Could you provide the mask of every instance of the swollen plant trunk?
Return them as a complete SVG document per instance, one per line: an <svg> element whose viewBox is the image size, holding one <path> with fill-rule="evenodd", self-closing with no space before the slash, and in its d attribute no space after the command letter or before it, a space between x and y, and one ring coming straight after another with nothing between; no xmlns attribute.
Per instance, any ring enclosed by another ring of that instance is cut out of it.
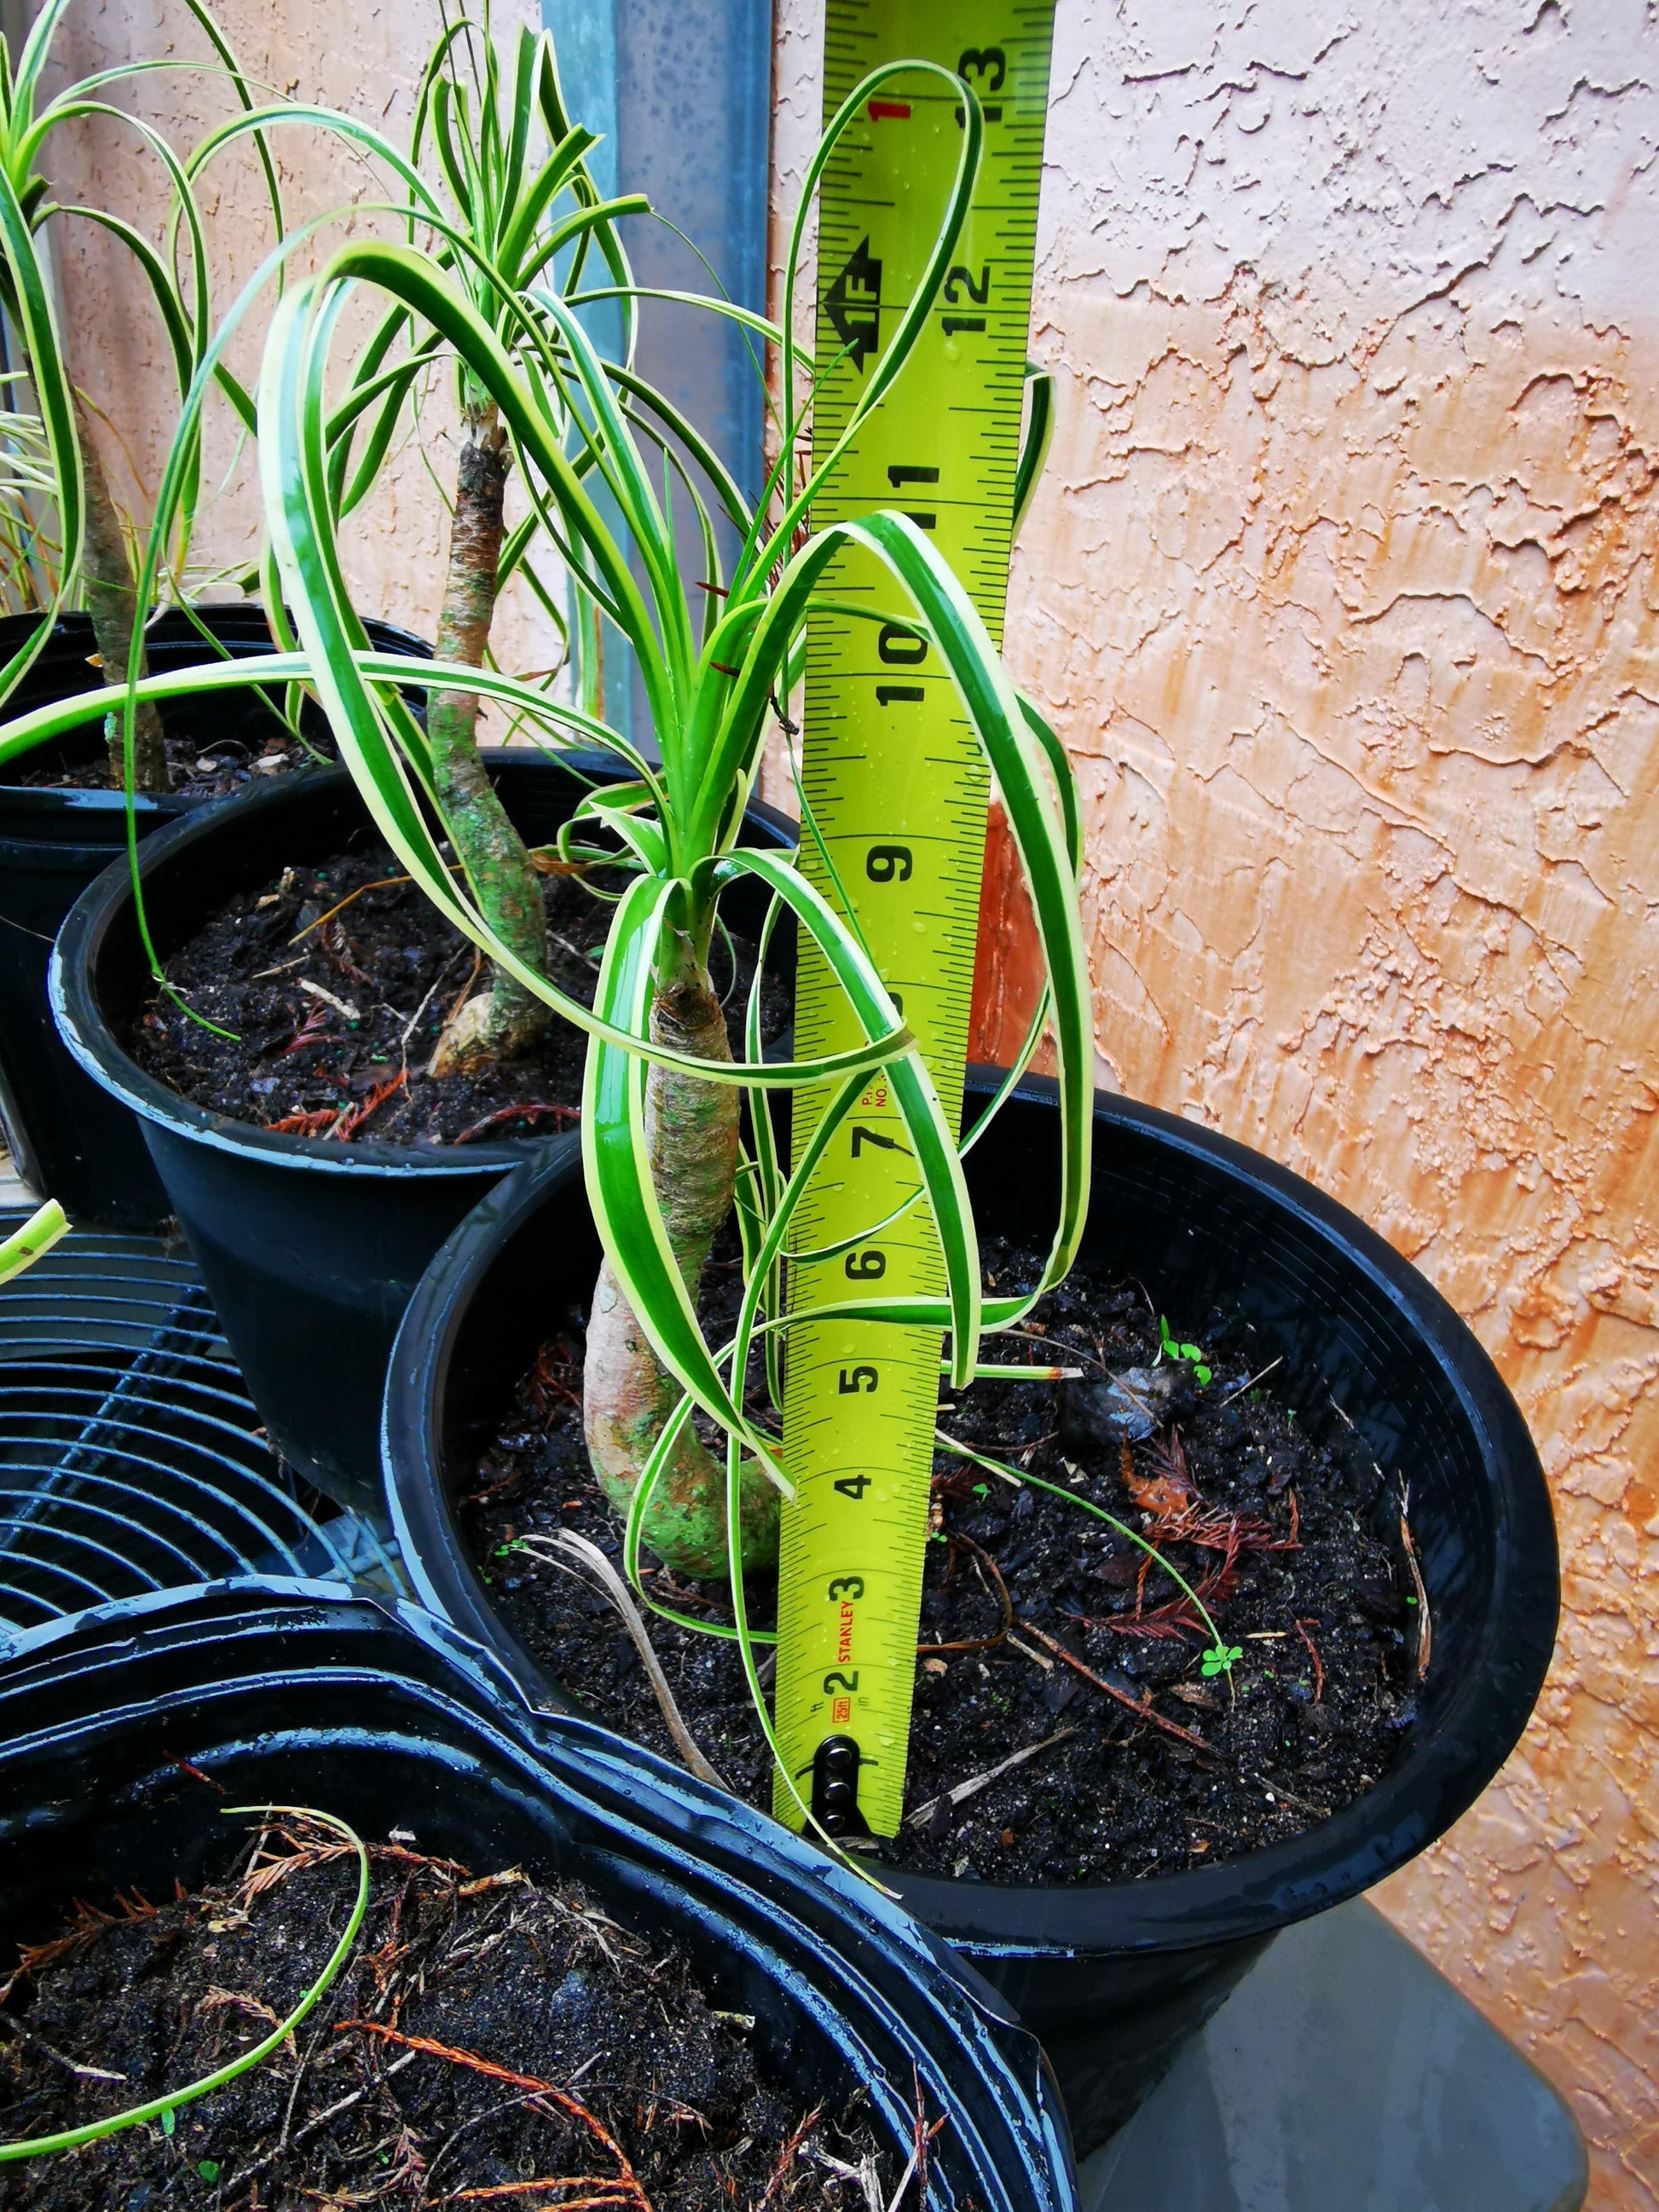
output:
<svg viewBox="0 0 1659 2212"><path fill-rule="evenodd" d="M647 1081L647 1135L652 1181L681 1274L694 1301L712 1241L732 1207L738 1149L738 1096L733 1085L711 1084L653 1065ZM584 1430L595 1474L612 1508L626 1518L645 1463L683 1394L658 1360L607 1259L601 1267L588 1326L585 1366ZM687 1424L658 1480L641 1527L644 1544L673 1571L702 1579L724 1578L727 1570L726 1468ZM651 1022L653 1040L690 1057L729 1062L731 1055L724 1015L702 968L657 996ZM741 1503L742 1559L746 1571L776 1564L779 1495L750 1462L744 1468Z"/></svg>
<svg viewBox="0 0 1659 2212"><path fill-rule="evenodd" d="M546 958L546 921L539 884L523 842L514 829L479 758L476 735L481 701L475 694L434 693L429 705L428 731L439 799L459 856L465 862L483 913L495 933L531 967L540 971ZM505 434L492 407L466 416L452 528L447 575L436 636L436 657L482 667L496 602L508 455ZM446 1026L433 1056L431 1073L443 1074L514 1056L547 1030L550 1010L498 969L486 991L466 1002Z"/></svg>
<svg viewBox="0 0 1659 2212"><path fill-rule="evenodd" d="M84 524L82 584L106 686L125 690L134 630L139 618L128 548L83 408L76 407L83 468ZM136 790L151 794L167 792L172 785L160 712L153 701L143 701L136 710L134 771ZM112 787L123 788L125 779L124 716L111 713L105 726ZM141 653L137 672L141 678L149 673L147 657Z"/></svg>

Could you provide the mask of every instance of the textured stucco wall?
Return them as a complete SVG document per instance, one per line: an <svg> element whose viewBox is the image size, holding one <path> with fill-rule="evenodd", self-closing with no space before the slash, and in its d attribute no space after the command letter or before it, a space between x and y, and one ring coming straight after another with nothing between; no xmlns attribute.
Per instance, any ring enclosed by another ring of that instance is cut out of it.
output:
<svg viewBox="0 0 1659 2212"><path fill-rule="evenodd" d="M1598 2206L1659 2203L1659 1803L1653 1734L1659 1717L1659 1206L1655 1191L1659 878L1659 15L1637 0L1060 0L1033 346L1059 374L1059 426L1046 483L1016 556L1010 658L1065 734L1089 811L1087 912L1103 1070L1123 1089L1222 1127L1310 1176L1389 1235L1470 1319L1521 1400L1552 1476L1564 1546L1565 1610L1554 1673L1537 1717L1504 1774L1443 1844L1381 1893L1384 1907L1571 2096L1595 2151ZM776 49L779 204L791 208L816 112L819 9L785 0Z"/></svg>
<svg viewBox="0 0 1659 2212"><path fill-rule="evenodd" d="M416 82L443 20L439 0L343 9L308 0L216 0L216 15L260 98L308 100L343 110L406 147ZM138 514L147 512L166 452L178 401L160 324L123 248L84 220L57 227L58 269L71 361L82 387L106 419L99 434L118 499ZM423 404L427 459L407 434L373 497L347 526L346 565L360 607L431 635L442 588L447 498L453 495L455 460L452 380L438 378ZM49 143L46 164L60 199L110 207L159 240L167 204L162 171L130 128L96 118L69 125ZM357 211L322 234L297 265L313 266L348 234L388 228L375 206L387 197L381 172L319 130L291 126L272 136L289 228L337 208ZM137 58L213 59L184 6L163 5L157 19L121 0L76 0L57 44L56 86ZM228 308L271 245L269 210L256 161L246 146L229 149L208 173L202 193L218 307ZM191 564L203 577L258 557L258 506L252 456L222 405L210 420L204 502ZM104 98L158 125L183 153L234 111L230 94L211 74L168 71L113 88ZM501 664L522 671L550 667L558 655L557 636L528 592L515 582L504 600L494 634ZM230 356L245 381L254 378L265 313L255 310ZM494 18L503 36L540 20L535 0L498 0ZM368 328L361 315L346 330Z"/></svg>

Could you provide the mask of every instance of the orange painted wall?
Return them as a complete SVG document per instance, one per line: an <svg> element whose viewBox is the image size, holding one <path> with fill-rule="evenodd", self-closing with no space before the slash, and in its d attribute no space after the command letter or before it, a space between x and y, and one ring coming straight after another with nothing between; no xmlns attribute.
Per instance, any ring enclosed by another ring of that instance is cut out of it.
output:
<svg viewBox="0 0 1659 2212"><path fill-rule="evenodd" d="M1310 1176L1387 1234L1468 1316L1521 1400L1550 1473L1564 1547L1564 1615L1554 1670L1534 1722L1503 1775L1442 1844L1378 1893L1382 1905L1570 2096L1592 2147L1597 2207L1659 2205L1659 1800L1655 1753L1659 1693L1659 27L1651 7L1426 0L1364 9L1296 0L1223 10L1202 0L1060 0L1032 349L1057 374L1058 428L1046 480L1014 561L1008 653L1074 759L1088 819L1086 907L1102 1079L1238 1136ZM782 0L776 49L776 203L792 212L817 116L820 8ZM980 981L1018 987L1024 963L1003 884ZM982 1006L981 1036L1019 1034L1006 1000Z"/></svg>

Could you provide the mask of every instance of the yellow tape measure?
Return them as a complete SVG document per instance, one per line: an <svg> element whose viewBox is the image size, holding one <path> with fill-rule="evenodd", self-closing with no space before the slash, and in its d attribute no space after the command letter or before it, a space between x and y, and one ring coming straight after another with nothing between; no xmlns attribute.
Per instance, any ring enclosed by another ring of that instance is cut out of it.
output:
<svg viewBox="0 0 1659 2212"><path fill-rule="evenodd" d="M858 1293L943 1296L945 1283L931 1218L922 1204L825 1262L792 1266L783 1458L799 1493L781 1515L775 1723L786 1769L830 1832L894 1833L902 1810L942 1341L937 1331L799 1318ZM825 116L879 63L911 57L942 63L975 87L987 125L981 171L957 259L915 353L813 513L817 525L896 507L933 537L1000 643L1004 620L1054 0L828 0ZM835 872L804 836L802 870L836 904L838 877L878 969L921 1048L948 1117L960 1113L989 787L983 757L935 651L900 618L881 623L821 612L809 625L803 785ZM830 451L923 270L960 156L962 107L938 77L890 79L826 167L821 198L817 359L829 364L813 417L816 452ZM803 1253L836 1244L886 1220L919 1186L902 1123L878 1079L838 1133L798 1210L793 1245ZM804 1056L854 1046L859 1035L822 961L803 952L797 981L796 1050ZM902 617L902 593L871 556L846 553L832 574L836 597ZM817 1092L796 1094L797 1144L827 1103ZM780 1777L774 1809L799 1827L799 1808Z"/></svg>

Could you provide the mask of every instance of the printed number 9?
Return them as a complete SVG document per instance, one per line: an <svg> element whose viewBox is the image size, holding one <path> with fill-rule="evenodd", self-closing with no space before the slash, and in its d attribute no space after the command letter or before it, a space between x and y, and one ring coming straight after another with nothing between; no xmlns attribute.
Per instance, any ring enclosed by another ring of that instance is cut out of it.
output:
<svg viewBox="0 0 1659 2212"><path fill-rule="evenodd" d="M871 848L866 858L866 869L867 878L872 882L884 884L894 880L907 881L912 875L913 856L909 848L900 845L877 845Z"/></svg>
<svg viewBox="0 0 1659 2212"><path fill-rule="evenodd" d="M874 1279L884 1274L885 1257L881 1252L873 1249L860 1253L848 1253L845 1261L845 1273L849 1279Z"/></svg>

